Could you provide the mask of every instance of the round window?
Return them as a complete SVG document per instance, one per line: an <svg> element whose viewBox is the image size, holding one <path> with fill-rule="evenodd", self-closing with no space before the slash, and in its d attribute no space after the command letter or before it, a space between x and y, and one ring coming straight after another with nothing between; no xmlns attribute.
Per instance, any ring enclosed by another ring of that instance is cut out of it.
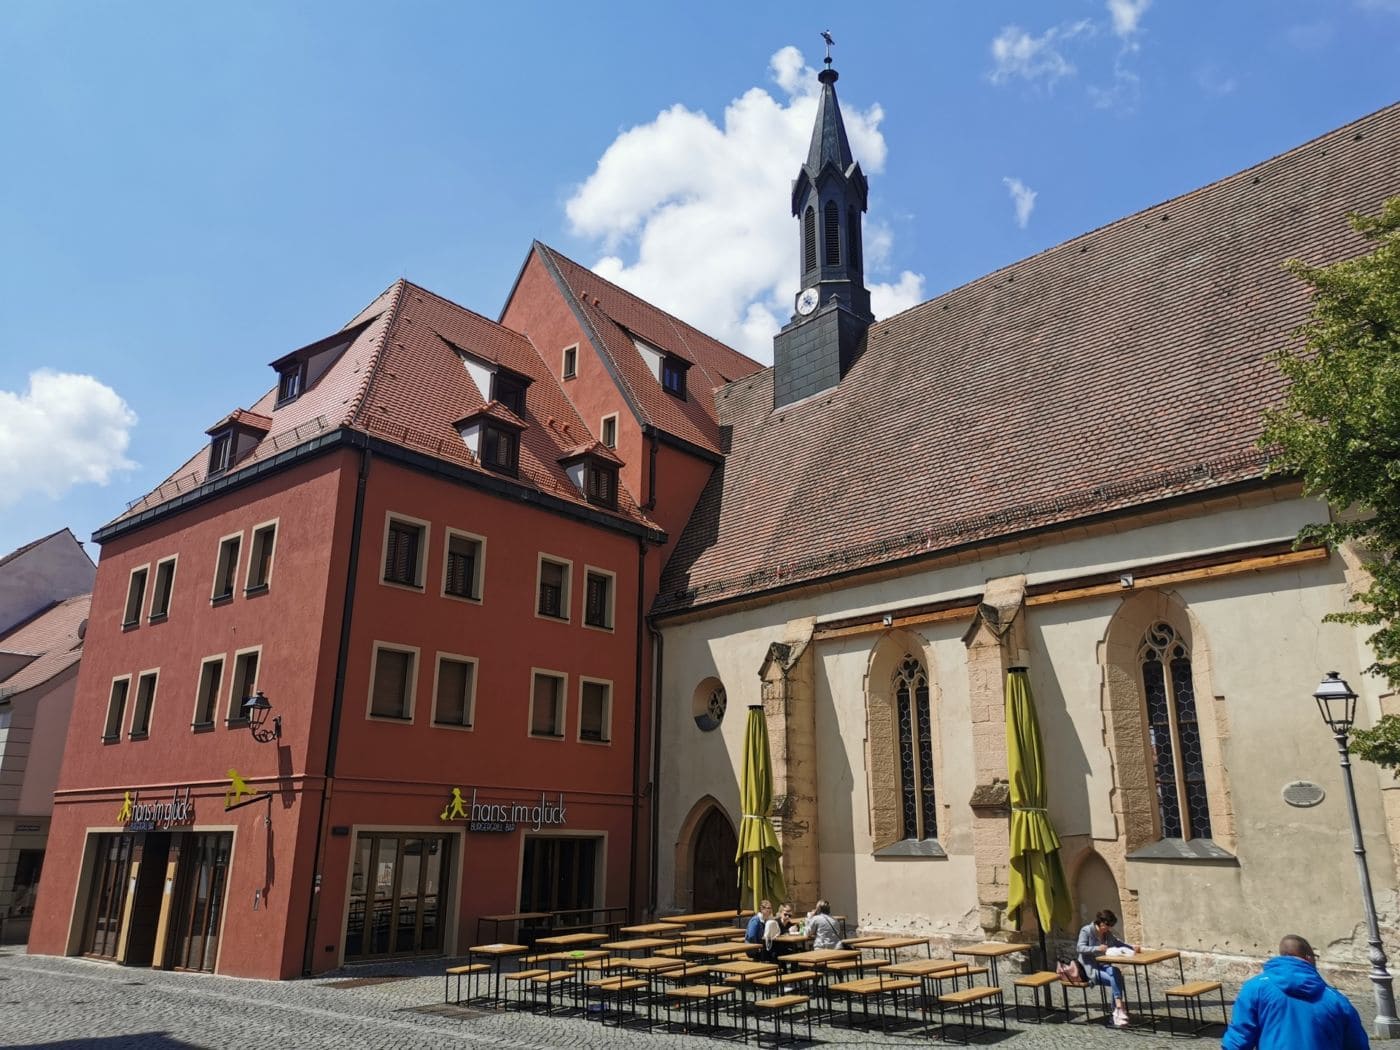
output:
<svg viewBox="0 0 1400 1050"><path fill-rule="evenodd" d="M722 684L717 678L707 678L697 687L692 700L692 706L694 721L700 730L708 732L718 728L722 722L727 708L727 694Z"/></svg>

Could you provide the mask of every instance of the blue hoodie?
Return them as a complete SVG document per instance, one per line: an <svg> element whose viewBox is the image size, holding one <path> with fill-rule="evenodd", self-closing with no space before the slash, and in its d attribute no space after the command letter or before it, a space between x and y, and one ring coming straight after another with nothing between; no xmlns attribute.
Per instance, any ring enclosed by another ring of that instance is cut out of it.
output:
<svg viewBox="0 0 1400 1050"><path fill-rule="evenodd" d="M1357 1012L1348 999L1325 982L1311 963L1294 956L1278 956L1266 961L1262 973L1244 983L1234 1006L1231 1023L1222 1040L1222 1050L1366 1050L1370 1044Z"/></svg>

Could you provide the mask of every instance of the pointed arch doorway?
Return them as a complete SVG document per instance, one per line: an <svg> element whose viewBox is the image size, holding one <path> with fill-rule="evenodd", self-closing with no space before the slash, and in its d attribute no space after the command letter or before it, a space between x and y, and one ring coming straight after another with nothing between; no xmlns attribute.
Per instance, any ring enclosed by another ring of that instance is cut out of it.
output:
<svg viewBox="0 0 1400 1050"><path fill-rule="evenodd" d="M734 908L738 895L735 856L737 849L737 838L728 818L718 806L712 806L700 822L693 838L692 861L692 910L700 912Z"/></svg>

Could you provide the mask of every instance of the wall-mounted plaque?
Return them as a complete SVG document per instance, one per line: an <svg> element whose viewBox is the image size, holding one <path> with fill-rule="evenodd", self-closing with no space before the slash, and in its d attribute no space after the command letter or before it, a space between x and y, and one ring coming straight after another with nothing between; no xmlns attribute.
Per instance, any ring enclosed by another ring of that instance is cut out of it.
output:
<svg viewBox="0 0 1400 1050"><path fill-rule="evenodd" d="M1298 808L1307 808L1319 804L1325 797L1325 792L1319 785L1306 781L1295 781L1285 785L1282 791L1282 797L1286 804Z"/></svg>

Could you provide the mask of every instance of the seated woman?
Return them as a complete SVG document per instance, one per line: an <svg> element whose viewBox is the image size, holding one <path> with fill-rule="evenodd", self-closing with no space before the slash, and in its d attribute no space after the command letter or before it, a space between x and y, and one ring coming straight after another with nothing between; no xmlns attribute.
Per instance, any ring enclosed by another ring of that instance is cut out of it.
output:
<svg viewBox="0 0 1400 1050"><path fill-rule="evenodd" d="M1114 999L1113 1024L1117 1027L1126 1027L1129 1022L1124 995L1124 978L1118 967L1097 962L1097 958L1113 947L1128 948L1134 952L1140 951L1140 946L1129 945L1112 932L1119 919L1113 911L1105 909L1097 913L1093 922L1085 925L1080 931L1076 949L1078 959L1090 983L1112 986Z"/></svg>
<svg viewBox="0 0 1400 1050"><path fill-rule="evenodd" d="M818 901L813 911L808 914L807 932L813 936L813 949L836 949L841 947L841 933L838 922L830 915L830 903L824 899Z"/></svg>
<svg viewBox="0 0 1400 1050"><path fill-rule="evenodd" d="M788 945L775 944L775 939L790 932L793 926L791 904L785 903L780 906L776 915L768 920L765 926L763 935L764 949L762 956L769 961L776 961L777 957L792 950Z"/></svg>

